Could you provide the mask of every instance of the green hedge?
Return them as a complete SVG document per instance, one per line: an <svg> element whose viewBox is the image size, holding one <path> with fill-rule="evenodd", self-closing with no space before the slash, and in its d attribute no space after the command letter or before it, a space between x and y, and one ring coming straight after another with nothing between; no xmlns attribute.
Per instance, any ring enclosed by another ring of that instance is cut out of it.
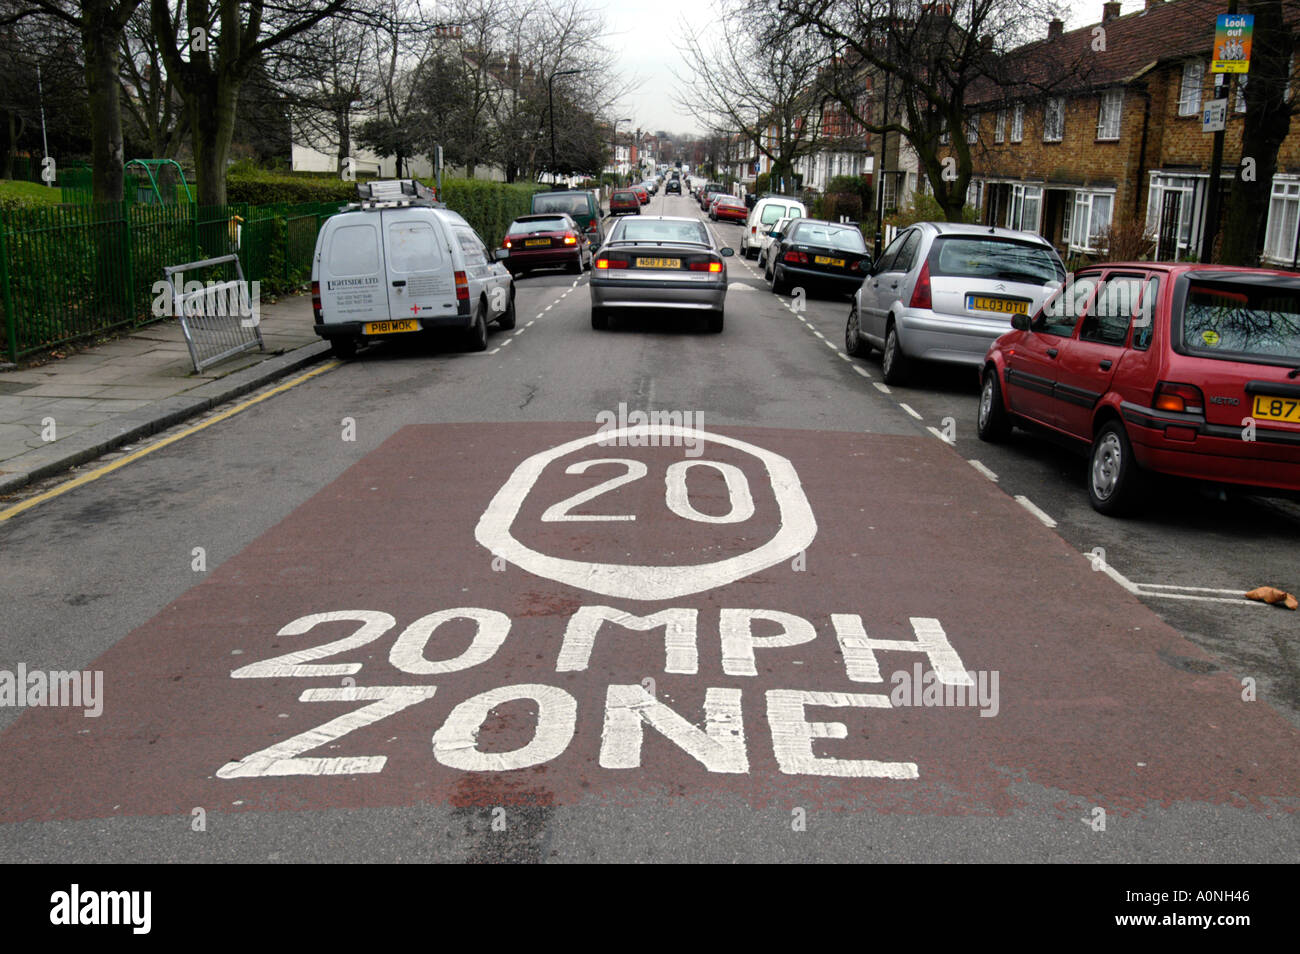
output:
<svg viewBox="0 0 1300 954"><path fill-rule="evenodd" d="M483 180L443 179L443 200L449 208L461 214L491 249L499 244L513 219L531 212L531 196L536 192L545 191L545 187L531 183L510 184Z"/></svg>
<svg viewBox="0 0 1300 954"><path fill-rule="evenodd" d="M250 205L291 204L314 202L353 201L356 197L356 184L333 176L277 172L260 169L244 164L237 164L228 171L226 180L227 202L231 204L245 203Z"/></svg>

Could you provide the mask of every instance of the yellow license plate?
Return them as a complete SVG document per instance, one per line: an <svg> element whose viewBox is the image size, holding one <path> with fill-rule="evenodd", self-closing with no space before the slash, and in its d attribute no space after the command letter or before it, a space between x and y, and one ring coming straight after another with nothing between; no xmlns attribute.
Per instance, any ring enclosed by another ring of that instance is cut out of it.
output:
<svg viewBox="0 0 1300 954"><path fill-rule="evenodd" d="M419 321L412 319L390 321L368 322L363 325L363 333L367 335L376 335L420 331Z"/></svg>
<svg viewBox="0 0 1300 954"><path fill-rule="evenodd" d="M637 258L637 268L677 269L681 267L681 259L651 258Z"/></svg>
<svg viewBox="0 0 1300 954"><path fill-rule="evenodd" d="M982 296L968 295L966 300L968 310L975 310L992 312L1004 314L1028 314L1029 303L1024 301Z"/></svg>
<svg viewBox="0 0 1300 954"><path fill-rule="evenodd" d="M551 239L530 239L525 241L525 246L542 246L551 244Z"/></svg>
<svg viewBox="0 0 1300 954"><path fill-rule="evenodd" d="M1253 417L1261 419L1274 420L1295 423L1300 423L1300 398L1290 398L1262 395L1255 395L1253 405Z"/></svg>
<svg viewBox="0 0 1300 954"><path fill-rule="evenodd" d="M831 265L835 267L843 267L845 263L844 259L833 258L826 256L815 256L814 259L815 264L824 265Z"/></svg>

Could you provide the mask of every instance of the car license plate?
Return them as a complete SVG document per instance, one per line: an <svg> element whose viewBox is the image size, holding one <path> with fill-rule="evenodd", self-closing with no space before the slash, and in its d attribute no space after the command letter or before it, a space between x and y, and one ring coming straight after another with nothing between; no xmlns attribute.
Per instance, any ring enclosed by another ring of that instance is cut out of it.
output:
<svg viewBox="0 0 1300 954"><path fill-rule="evenodd" d="M845 263L845 259L834 258L827 256L815 256L814 259L815 264L824 265L830 265L836 267L843 267Z"/></svg>
<svg viewBox="0 0 1300 954"><path fill-rule="evenodd" d="M1255 395L1253 405L1253 416L1261 419L1300 423L1300 399L1261 395Z"/></svg>
<svg viewBox="0 0 1300 954"><path fill-rule="evenodd" d="M418 331L421 327L416 319L403 319L390 321L368 322L363 325L363 333L367 335L376 335Z"/></svg>
<svg viewBox="0 0 1300 954"><path fill-rule="evenodd" d="M966 306L968 310L993 312L1001 314L1028 314L1029 305L1027 301L975 295L966 295Z"/></svg>
<svg viewBox="0 0 1300 954"><path fill-rule="evenodd" d="M530 239L525 241L525 246L548 246L552 243L550 239Z"/></svg>
<svg viewBox="0 0 1300 954"><path fill-rule="evenodd" d="M681 266L681 259L653 258L637 258L637 268L644 268L667 269L679 269Z"/></svg>

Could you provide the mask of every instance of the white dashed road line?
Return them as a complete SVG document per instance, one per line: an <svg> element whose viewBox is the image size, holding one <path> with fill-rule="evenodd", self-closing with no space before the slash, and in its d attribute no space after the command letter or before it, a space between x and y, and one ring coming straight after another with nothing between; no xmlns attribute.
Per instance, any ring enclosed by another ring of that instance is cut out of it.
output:
<svg viewBox="0 0 1300 954"><path fill-rule="evenodd" d="M915 419L919 420L923 420L923 416L916 411L909 405L900 401L898 406Z"/></svg>
<svg viewBox="0 0 1300 954"><path fill-rule="evenodd" d="M1057 522L1038 507L1024 495L1015 495L1014 499L1022 506L1040 520L1043 524L1049 528L1057 528Z"/></svg>
<svg viewBox="0 0 1300 954"><path fill-rule="evenodd" d="M951 440L935 427L931 426L927 426L927 430L934 436L944 442L951 445L956 442Z"/></svg>
<svg viewBox="0 0 1300 954"><path fill-rule="evenodd" d="M891 392L890 388L886 385L880 382L872 381L873 385L876 389L885 394L890 394Z"/></svg>
<svg viewBox="0 0 1300 954"><path fill-rule="evenodd" d="M968 463L987 478L994 482L998 482L999 479L996 473L994 472L981 462L977 460L969 460Z"/></svg>

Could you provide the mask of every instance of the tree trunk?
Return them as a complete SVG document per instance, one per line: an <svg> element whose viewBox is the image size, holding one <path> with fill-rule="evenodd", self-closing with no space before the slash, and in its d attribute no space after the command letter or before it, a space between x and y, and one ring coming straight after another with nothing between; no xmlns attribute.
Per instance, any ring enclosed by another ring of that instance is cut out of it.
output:
<svg viewBox="0 0 1300 954"><path fill-rule="evenodd" d="M227 76L215 78L203 84L187 96L189 109L197 184L197 204L201 206L218 206L226 204L226 185L225 176L228 156L233 134L238 93L240 82Z"/></svg>
<svg viewBox="0 0 1300 954"><path fill-rule="evenodd" d="M119 44L122 30L114 21L108 0L86 0L83 4L82 39L92 136L93 198L96 203L119 202L124 198L123 136L119 95Z"/></svg>
<svg viewBox="0 0 1300 954"><path fill-rule="evenodd" d="M348 112L345 108L336 113L336 132L338 144L337 158L339 171L342 172L345 166L345 160L349 157L351 152L350 129L350 118Z"/></svg>

